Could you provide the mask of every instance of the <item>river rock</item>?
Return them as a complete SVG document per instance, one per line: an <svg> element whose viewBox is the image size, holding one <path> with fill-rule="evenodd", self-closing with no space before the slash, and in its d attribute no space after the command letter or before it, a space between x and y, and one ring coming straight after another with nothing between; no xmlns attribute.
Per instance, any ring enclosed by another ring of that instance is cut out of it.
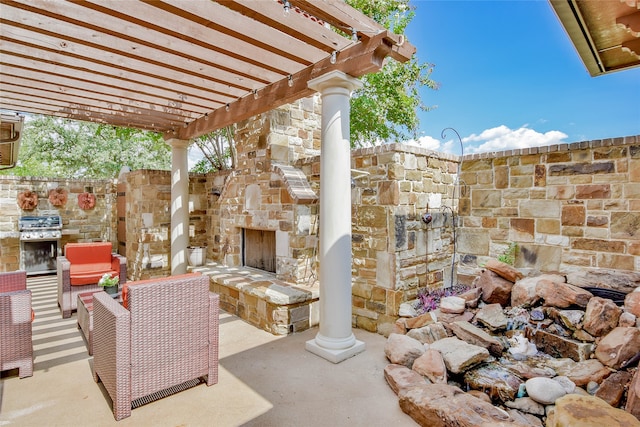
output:
<svg viewBox="0 0 640 427"><path fill-rule="evenodd" d="M481 323L489 329L493 331L505 330L507 326L508 322L508 318L506 317L500 304L489 304L479 309L475 316L475 320Z"/></svg>
<svg viewBox="0 0 640 427"><path fill-rule="evenodd" d="M464 381L470 388L488 393L491 398L496 400L500 400L504 402L513 400L515 399L520 386L524 381L507 369L497 363L488 363L469 370L464 375Z"/></svg>
<svg viewBox="0 0 640 427"><path fill-rule="evenodd" d="M503 278L491 270L483 270L481 274L478 277L477 286L482 289L482 300L489 304L495 303L504 306L509 305L511 300L511 290L513 286L513 282Z"/></svg>
<svg viewBox="0 0 640 427"><path fill-rule="evenodd" d="M538 282L536 288L536 294L544 300L544 305L560 308L567 308L573 305L576 305L584 308L593 296L590 292L573 285L562 283L553 282L550 280L543 279Z"/></svg>
<svg viewBox="0 0 640 427"><path fill-rule="evenodd" d="M456 374L464 372L467 369L486 360L490 356L487 349L475 345L469 344L455 337L450 337L434 342L429 348L439 351L442 355L448 370Z"/></svg>
<svg viewBox="0 0 640 427"><path fill-rule="evenodd" d="M447 383L447 368L441 353L439 351L432 349L427 349L424 354L417 358L414 362L412 369L416 372L425 377L434 383Z"/></svg>
<svg viewBox="0 0 640 427"><path fill-rule="evenodd" d="M572 393L574 392L576 388L576 384L570 379L566 376L559 376L561 375L552 378L552 379L560 384L564 389L567 394Z"/></svg>
<svg viewBox="0 0 640 427"><path fill-rule="evenodd" d="M388 364L384 370L384 377L392 390L397 394L398 394L402 391L409 389L416 386L427 384L427 381L421 375L405 366L396 364Z"/></svg>
<svg viewBox="0 0 640 427"><path fill-rule="evenodd" d="M612 300L599 297L592 297L589 301L586 308L583 325L583 329L593 336L598 337L605 335L618 326L619 318L622 313L622 309L617 306Z"/></svg>
<svg viewBox="0 0 640 427"><path fill-rule="evenodd" d="M523 278L523 274L520 271L508 264L495 259L489 259L485 264L485 268L497 274L501 277L513 283L518 280Z"/></svg>
<svg viewBox="0 0 640 427"><path fill-rule="evenodd" d="M442 323L438 322L414 329L407 332L407 336L411 337L423 343L431 344L436 341L448 337L447 332L445 328Z"/></svg>
<svg viewBox="0 0 640 427"><path fill-rule="evenodd" d="M558 399L555 403L555 412L552 422L547 424L548 427L565 427L569 426L592 427L635 427L640 426L640 421L631 414L620 409L614 408L601 399L593 396L587 396L575 394L569 394Z"/></svg>
<svg viewBox="0 0 640 427"><path fill-rule="evenodd" d="M615 327L610 333L603 337L596 348L595 355L603 364L614 369L620 369L621 365L640 352L640 329L633 327Z"/></svg>
<svg viewBox="0 0 640 427"><path fill-rule="evenodd" d="M627 371L618 371L613 373L602 382L595 394L595 396L603 400L613 407L618 407L622 399L624 392L632 378L632 374Z"/></svg>
<svg viewBox="0 0 640 427"><path fill-rule="evenodd" d="M544 405L553 404L558 399L566 394L564 387L559 383L551 379L543 377L539 377L537 378L531 378L525 382L527 394L534 400Z"/></svg>
<svg viewBox="0 0 640 427"><path fill-rule="evenodd" d="M385 344L384 350L387 357L391 363L403 365L411 369L412 366L415 359L422 355L425 351L424 345L420 342L406 335L396 334L390 334Z"/></svg>
<svg viewBox="0 0 640 427"><path fill-rule="evenodd" d="M493 356L500 356L504 349L502 343L495 337L468 322L454 322L448 325L452 332L459 338L468 343L486 348Z"/></svg>
<svg viewBox="0 0 640 427"><path fill-rule="evenodd" d="M437 427L448 427L452 426L465 427L489 427L508 426L515 427L520 425L513 422L507 413L482 400L462 391L457 387L446 384L431 384L412 388L400 394L400 408L422 426Z"/></svg>

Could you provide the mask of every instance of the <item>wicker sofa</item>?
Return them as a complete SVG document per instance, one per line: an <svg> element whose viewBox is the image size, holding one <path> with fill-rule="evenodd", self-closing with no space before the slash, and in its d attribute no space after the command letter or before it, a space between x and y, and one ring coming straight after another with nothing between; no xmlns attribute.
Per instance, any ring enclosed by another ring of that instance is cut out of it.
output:
<svg viewBox="0 0 640 427"><path fill-rule="evenodd" d="M126 258L112 252L112 244L108 242L84 242L82 243L69 243L65 245L64 256L57 257L58 304L62 312L62 317L67 318L71 316L72 311L77 310L77 295L81 293L103 290L98 284L99 279L106 273L119 276L121 285L126 282Z"/></svg>
<svg viewBox="0 0 640 427"><path fill-rule="evenodd" d="M26 271L17 271L15 272L0 273L0 371L18 369L19 378L33 376L32 314L31 291L26 289Z"/></svg>
<svg viewBox="0 0 640 427"><path fill-rule="evenodd" d="M103 291L93 295L93 373L96 382L102 381L105 389L112 400L115 420L119 420L131 415L132 405L136 407L141 402L147 402L182 389L187 384L193 385L205 378L208 386L218 382L218 355L219 295L209 292L209 277L198 274L187 274L165 278L126 283L126 308Z"/></svg>

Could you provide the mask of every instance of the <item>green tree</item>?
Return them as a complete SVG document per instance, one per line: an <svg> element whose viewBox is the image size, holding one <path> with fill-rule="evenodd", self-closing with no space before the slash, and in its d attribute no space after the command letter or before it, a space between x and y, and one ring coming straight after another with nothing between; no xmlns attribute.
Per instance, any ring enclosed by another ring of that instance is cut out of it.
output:
<svg viewBox="0 0 640 427"><path fill-rule="evenodd" d="M364 84L363 88L353 93L351 104L351 122L350 129L352 146L374 145L384 142L393 142L411 139L417 139L419 126L418 110L428 111L430 109L421 100L419 89L424 86L435 90L439 86L429 78L433 68L432 64L420 63L415 55L410 61L403 63L388 58L380 72L366 75L361 78ZM395 34L404 35L407 26L415 15L415 8L409 5L409 0L345 0L349 5L359 10Z"/></svg>
<svg viewBox="0 0 640 427"><path fill-rule="evenodd" d="M93 123L76 121L48 116L28 116L25 121L18 162L16 168L0 171L4 175L85 178L115 178L123 166L128 166L132 169L170 169L171 161L170 147L164 142L161 134L133 129Z"/></svg>
<svg viewBox="0 0 640 427"><path fill-rule="evenodd" d="M235 168L236 163L234 137L235 126L228 126L226 127L209 133L195 139L193 143L202 152L203 156L190 171L198 173L205 173L209 172Z"/></svg>

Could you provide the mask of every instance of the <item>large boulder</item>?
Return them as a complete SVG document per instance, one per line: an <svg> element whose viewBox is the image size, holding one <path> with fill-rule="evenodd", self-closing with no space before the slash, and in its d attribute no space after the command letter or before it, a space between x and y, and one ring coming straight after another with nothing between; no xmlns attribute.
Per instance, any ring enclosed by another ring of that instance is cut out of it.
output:
<svg viewBox="0 0 640 427"><path fill-rule="evenodd" d="M422 426L437 427L491 427L508 426L515 427L524 425L513 421L507 413L480 399L462 391L457 387L446 384L431 384L412 388L400 394L400 408Z"/></svg>
<svg viewBox="0 0 640 427"><path fill-rule="evenodd" d="M568 394L555 401L555 414L546 425L549 427L572 427L576 426L585 427L635 427L640 426L640 423L637 418L621 409L614 408L598 397L575 394Z"/></svg>
<svg viewBox="0 0 640 427"><path fill-rule="evenodd" d="M421 375L405 366L396 364L388 364L384 370L384 377L390 387L396 394L414 387L426 384L428 383Z"/></svg>
<svg viewBox="0 0 640 427"><path fill-rule="evenodd" d="M468 343L486 348L494 356L498 357L502 354L504 347L500 340L468 322L458 321L459 322L454 322L448 325L452 332L460 339Z"/></svg>
<svg viewBox="0 0 640 427"><path fill-rule="evenodd" d="M504 306L509 305L511 300L511 290L513 286L513 282L503 278L491 270L483 270L481 274L478 276L477 287L482 288L482 300L489 304L495 303Z"/></svg>
<svg viewBox="0 0 640 427"><path fill-rule="evenodd" d="M447 332L443 324L439 322L423 326L422 327L409 330L406 335L419 341L422 343L430 344L440 339L448 337Z"/></svg>
<svg viewBox="0 0 640 427"><path fill-rule="evenodd" d="M439 351L432 349L427 349L424 354L417 358L414 362L412 370L425 377L433 383L447 383L447 368L441 353Z"/></svg>
<svg viewBox="0 0 640 427"><path fill-rule="evenodd" d="M430 349L439 351L442 355L448 370L456 374L464 372L465 370L482 362L490 357L488 350L482 347L467 343L455 337L451 337L437 341L430 345Z"/></svg>
<svg viewBox="0 0 640 427"><path fill-rule="evenodd" d="M629 312L636 316L636 317L640 317L640 289L636 289L635 291L630 293L626 295L624 302L624 307L625 311Z"/></svg>
<svg viewBox="0 0 640 427"><path fill-rule="evenodd" d="M501 277L513 283L523 278L523 274L519 271L510 265L495 259L490 259L485 263L485 268L495 273Z"/></svg>

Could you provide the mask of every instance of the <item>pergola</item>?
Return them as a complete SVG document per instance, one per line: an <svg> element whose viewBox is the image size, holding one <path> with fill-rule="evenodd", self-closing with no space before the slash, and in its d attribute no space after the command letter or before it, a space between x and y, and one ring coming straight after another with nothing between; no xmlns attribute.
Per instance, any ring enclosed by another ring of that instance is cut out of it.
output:
<svg viewBox="0 0 640 427"><path fill-rule="evenodd" d="M90 0L86 1L40 0L0 0L0 110L42 114L161 132L172 148L171 260L172 274L185 272L188 241L188 185L187 148L191 139L317 92L323 97L322 126L321 185L331 191L320 192L320 332L306 346L310 351L336 363L364 350L364 344L356 340L351 330L351 244L349 126L349 96L361 83L356 77L380 70L387 56L402 62L409 60L416 49L401 36L396 35L340 0Z"/></svg>

